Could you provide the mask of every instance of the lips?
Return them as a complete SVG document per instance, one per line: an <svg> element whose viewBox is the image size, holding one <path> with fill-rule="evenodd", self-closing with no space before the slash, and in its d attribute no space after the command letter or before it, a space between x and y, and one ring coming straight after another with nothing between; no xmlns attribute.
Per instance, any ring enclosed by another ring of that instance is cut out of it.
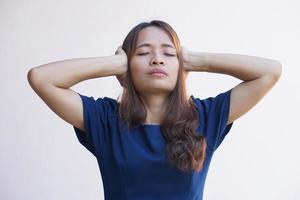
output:
<svg viewBox="0 0 300 200"><path fill-rule="evenodd" d="M166 75L168 74L163 70L158 68L156 68L152 69L149 73L149 74L160 73Z"/></svg>

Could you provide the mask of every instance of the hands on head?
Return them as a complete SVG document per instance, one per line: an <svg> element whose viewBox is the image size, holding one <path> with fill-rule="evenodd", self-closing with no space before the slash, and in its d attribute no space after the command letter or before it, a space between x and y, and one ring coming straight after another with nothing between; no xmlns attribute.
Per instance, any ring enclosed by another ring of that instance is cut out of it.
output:
<svg viewBox="0 0 300 200"><path fill-rule="evenodd" d="M188 62L189 59L188 59L190 52L185 46L181 46L181 50L183 61L183 66L184 70L188 72L189 71L191 70L191 67Z"/></svg>
<svg viewBox="0 0 300 200"><path fill-rule="evenodd" d="M115 55L117 55L121 56L122 64L124 71L122 74L115 75L118 80L120 84L123 88L127 88L126 83L127 83L126 78L127 78L128 62L128 58L126 52L122 49L122 45L120 46L119 46L115 52ZM188 55L190 51L184 46L181 46L181 50L183 61L183 66L184 70L189 71L188 59Z"/></svg>
<svg viewBox="0 0 300 200"><path fill-rule="evenodd" d="M122 74L115 75L118 80L120 84L123 88L125 88L127 87L126 84L127 83L126 79L128 67L128 60L126 52L122 49L122 44L121 47L120 45L116 51L115 50L115 55L119 55L121 58L122 62L122 66L124 70Z"/></svg>

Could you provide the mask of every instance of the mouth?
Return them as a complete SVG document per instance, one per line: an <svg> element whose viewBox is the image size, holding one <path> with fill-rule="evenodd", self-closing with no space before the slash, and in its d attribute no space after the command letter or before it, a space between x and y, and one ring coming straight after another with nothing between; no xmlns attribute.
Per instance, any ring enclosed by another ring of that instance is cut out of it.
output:
<svg viewBox="0 0 300 200"><path fill-rule="evenodd" d="M158 68L156 68L152 69L149 73L151 75L157 75L164 76L162 75L166 76L169 75L163 70Z"/></svg>
<svg viewBox="0 0 300 200"><path fill-rule="evenodd" d="M165 73L162 73L156 72L154 73L150 73L150 76L159 78L163 78L167 76Z"/></svg>

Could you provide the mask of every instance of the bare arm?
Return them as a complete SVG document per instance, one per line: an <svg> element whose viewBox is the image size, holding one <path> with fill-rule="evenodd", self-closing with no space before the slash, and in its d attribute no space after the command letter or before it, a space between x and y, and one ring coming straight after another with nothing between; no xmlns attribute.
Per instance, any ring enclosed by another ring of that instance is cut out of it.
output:
<svg viewBox="0 0 300 200"><path fill-rule="evenodd" d="M123 54L121 55L117 55L102 57L81 58L77 58L59 61L41 65L30 69L27 75L28 82L33 89L49 107L52 110L60 117L69 123L84 131L83 114L83 109L81 100L79 95L74 91L70 87L82 81L89 79L113 75L121 75L127 71L127 57Z"/></svg>
<svg viewBox="0 0 300 200"><path fill-rule="evenodd" d="M189 71L202 71L207 72L228 74L242 80L243 81L232 89L231 96L229 116L227 124L229 124L247 112L264 97L267 93L275 84L281 76L282 68L281 63L275 60L253 56L234 54L209 53L199 52L193 52L185 50L185 60L186 64L185 68Z"/></svg>

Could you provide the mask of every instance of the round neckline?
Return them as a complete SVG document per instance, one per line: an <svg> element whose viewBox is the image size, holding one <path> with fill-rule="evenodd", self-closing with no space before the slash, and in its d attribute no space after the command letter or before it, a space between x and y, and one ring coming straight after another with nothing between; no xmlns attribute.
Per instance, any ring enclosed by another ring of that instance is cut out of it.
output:
<svg viewBox="0 0 300 200"><path fill-rule="evenodd" d="M140 124L141 126L148 127L160 127L162 125L158 124Z"/></svg>
<svg viewBox="0 0 300 200"><path fill-rule="evenodd" d="M142 124L140 125L151 126L160 126L160 124Z"/></svg>

